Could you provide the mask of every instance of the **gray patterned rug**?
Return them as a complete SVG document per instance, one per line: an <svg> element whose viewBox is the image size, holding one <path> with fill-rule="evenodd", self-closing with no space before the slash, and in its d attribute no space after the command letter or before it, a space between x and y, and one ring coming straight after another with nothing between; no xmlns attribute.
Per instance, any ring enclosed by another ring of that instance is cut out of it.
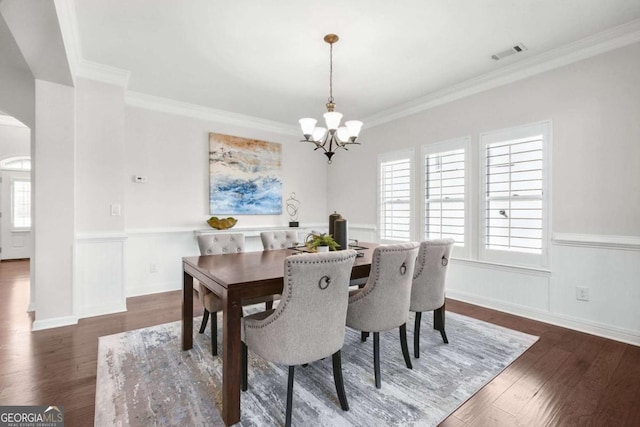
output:
<svg viewBox="0 0 640 427"><path fill-rule="evenodd" d="M296 369L292 425L305 426L434 426L438 424L536 342L536 337L452 313L447 313L448 345L443 344L439 332L432 329L432 315L423 315L420 359L413 358L413 314L408 325L408 337L414 370L407 369L402 356L397 330L380 334L382 387L379 391L374 386L372 338L362 344L359 332L348 329L342 354L343 374L350 410L346 412L340 409L333 382L331 358ZM221 357L211 356L209 327L205 336L197 333L200 322L198 317L194 322L194 349L187 351L180 351L181 322L176 322L99 338L95 417L95 426L224 426L219 414L221 403ZM241 398L242 417L241 426L275 426L284 424L287 380L287 367L272 365L249 352L249 389Z"/></svg>

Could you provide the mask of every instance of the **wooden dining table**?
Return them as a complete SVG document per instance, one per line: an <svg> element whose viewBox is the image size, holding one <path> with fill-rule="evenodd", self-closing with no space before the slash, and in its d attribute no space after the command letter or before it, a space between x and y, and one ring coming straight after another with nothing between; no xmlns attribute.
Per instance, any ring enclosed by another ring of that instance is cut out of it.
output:
<svg viewBox="0 0 640 427"><path fill-rule="evenodd" d="M243 299L283 293L284 263L286 257L301 253L296 248L267 251L188 257L183 257L182 350L190 350L193 346L193 278L197 280L221 298L223 306L222 337L223 335L222 352L223 368L222 377L222 401L221 416L226 426L240 422L241 333L242 303ZM370 271L373 248L379 245L373 243L358 243L358 252L363 255L357 257L352 270L351 279L367 277Z"/></svg>

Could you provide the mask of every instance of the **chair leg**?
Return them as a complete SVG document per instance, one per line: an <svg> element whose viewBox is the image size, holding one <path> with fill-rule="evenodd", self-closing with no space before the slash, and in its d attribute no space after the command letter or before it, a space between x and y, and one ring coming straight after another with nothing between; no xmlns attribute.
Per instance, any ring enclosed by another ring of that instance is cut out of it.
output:
<svg viewBox="0 0 640 427"><path fill-rule="evenodd" d="M367 339L369 335L369 332L362 331L361 334L361 342L366 342Z"/></svg>
<svg viewBox="0 0 640 427"><path fill-rule="evenodd" d="M211 339L212 351L212 355L216 356L218 355L217 344L217 312L215 312L211 314Z"/></svg>
<svg viewBox="0 0 640 427"><path fill-rule="evenodd" d="M202 322L199 331L200 334L204 333L209 317L210 312L206 309L204 309L204 312Z"/></svg>
<svg viewBox="0 0 640 427"><path fill-rule="evenodd" d="M265 303L265 309L268 310L272 309L273 307L273 301L268 301L266 302Z"/></svg>
<svg viewBox="0 0 640 427"><path fill-rule="evenodd" d="M448 344L448 340L445 331L445 303L439 308L434 311L434 329L439 330L441 334L443 340L445 344Z"/></svg>
<svg viewBox="0 0 640 427"><path fill-rule="evenodd" d="M286 410L286 416L285 427L291 427L292 409L293 390L295 366L289 366L288 379L287 395Z"/></svg>
<svg viewBox="0 0 640 427"><path fill-rule="evenodd" d="M242 355L241 366L242 371L241 380L241 387L242 391L247 391L248 387L248 350L246 345L243 341L241 344L242 350Z"/></svg>
<svg viewBox="0 0 640 427"><path fill-rule="evenodd" d="M380 367L379 334L379 332L373 332L374 344L374 366L375 384L376 388L381 389Z"/></svg>
<svg viewBox="0 0 640 427"><path fill-rule="evenodd" d="M337 352L332 355L333 369L334 380L337 392L341 407L344 411L348 411L349 408L345 391L343 382L341 362L341 353L339 349Z"/></svg>
<svg viewBox="0 0 640 427"><path fill-rule="evenodd" d="M419 355L420 338L421 316L422 312L416 312L415 315L414 338L414 356L415 358L419 358L420 354Z"/></svg>
<svg viewBox="0 0 640 427"><path fill-rule="evenodd" d="M412 369L412 365L408 349L407 341L406 326L406 322L399 327L402 352L404 357L407 368Z"/></svg>

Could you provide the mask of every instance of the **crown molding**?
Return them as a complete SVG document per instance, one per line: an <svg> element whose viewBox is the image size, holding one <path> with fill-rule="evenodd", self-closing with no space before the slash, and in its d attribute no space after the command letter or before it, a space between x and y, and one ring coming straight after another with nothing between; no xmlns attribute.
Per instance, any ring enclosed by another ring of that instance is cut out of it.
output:
<svg viewBox="0 0 640 427"><path fill-rule="evenodd" d="M188 103L141 93L130 91L126 91L125 96L125 103L131 106L172 114L180 115L198 119L223 123L231 125L284 134L299 136L299 131L297 127L292 125L255 117Z"/></svg>
<svg viewBox="0 0 640 427"><path fill-rule="evenodd" d="M11 116L5 115L0 115L0 125L27 128L27 126L25 125L17 119Z"/></svg>
<svg viewBox="0 0 640 427"><path fill-rule="evenodd" d="M438 91L404 104L375 114L362 120L367 124L367 129L415 114L456 100L498 87L573 63L616 49L635 43L640 42L640 18L627 23L532 57Z"/></svg>
<svg viewBox="0 0 640 427"><path fill-rule="evenodd" d="M123 69L109 66L80 58L76 71L77 76L80 77L118 86L126 89L130 78L130 71Z"/></svg>

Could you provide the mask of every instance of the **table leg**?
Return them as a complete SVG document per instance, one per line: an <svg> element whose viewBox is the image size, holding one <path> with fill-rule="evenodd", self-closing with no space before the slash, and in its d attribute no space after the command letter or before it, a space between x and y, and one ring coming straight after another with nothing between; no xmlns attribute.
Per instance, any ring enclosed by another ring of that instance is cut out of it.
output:
<svg viewBox="0 0 640 427"><path fill-rule="evenodd" d="M182 316L182 350L190 350L193 346L193 277L186 272L183 272L183 293Z"/></svg>
<svg viewBox="0 0 640 427"><path fill-rule="evenodd" d="M222 419L227 426L234 424L240 421L240 397L241 363L241 328L242 308L240 292L226 290L223 295L223 358L223 397Z"/></svg>

